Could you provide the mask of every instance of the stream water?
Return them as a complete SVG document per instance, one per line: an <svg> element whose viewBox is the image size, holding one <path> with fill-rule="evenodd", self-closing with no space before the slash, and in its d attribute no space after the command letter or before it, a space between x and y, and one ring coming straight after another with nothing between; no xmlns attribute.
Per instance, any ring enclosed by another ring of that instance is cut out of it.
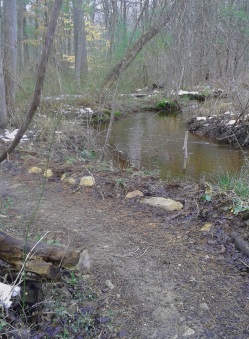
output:
<svg viewBox="0 0 249 339"><path fill-rule="evenodd" d="M183 177L185 176L197 179L205 172L209 175L213 175L223 171L236 172L245 164L245 155L249 156L248 150L241 150L228 145L217 144L216 142L189 133L188 144L188 155L187 168L185 173L183 173L183 163L184 159L183 146L185 130L184 120L182 114L172 115L166 116L155 114L155 112L139 112L115 122L113 128L110 141L110 145L126 158L131 165L139 169L143 168L147 170L158 170L161 178L164 179L175 177Z"/></svg>

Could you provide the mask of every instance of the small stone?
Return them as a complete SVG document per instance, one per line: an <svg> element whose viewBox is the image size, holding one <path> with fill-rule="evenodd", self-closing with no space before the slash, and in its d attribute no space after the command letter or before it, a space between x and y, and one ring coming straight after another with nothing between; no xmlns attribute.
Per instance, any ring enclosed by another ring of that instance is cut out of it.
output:
<svg viewBox="0 0 249 339"><path fill-rule="evenodd" d="M136 191L129 192L126 194L125 199L131 199L136 197L139 196L141 197L145 195L140 191L138 190L134 190Z"/></svg>
<svg viewBox="0 0 249 339"><path fill-rule="evenodd" d="M201 231L206 232L210 231L211 227L212 227L212 223L205 223L201 229Z"/></svg>
<svg viewBox="0 0 249 339"><path fill-rule="evenodd" d="M69 184L74 185L76 182L77 181L73 178L68 178L67 181Z"/></svg>
<svg viewBox="0 0 249 339"><path fill-rule="evenodd" d="M186 330L183 335L185 337L195 334L195 331L189 327L187 327Z"/></svg>
<svg viewBox="0 0 249 339"><path fill-rule="evenodd" d="M33 167L29 169L28 172L29 173L41 173L42 171L42 169L37 167Z"/></svg>
<svg viewBox="0 0 249 339"><path fill-rule="evenodd" d="M63 173L61 177L62 182L66 177L67 176L66 173Z"/></svg>
<svg viewBox="0 0 249 339"><path fill-rule="evenodd" d="M207 304L205 303L201 303L200 306L201 309L205 310L209 310L209 308Z"/></svg>
<svg viewBox="0 0 249 339"><path fill-rule="evenodd" d="M46 169L43 175L44 177L48 178L52 177L53 174L51 169L47 169L47 171Z"/></svg>
<svg viewBox="0 0 249 339"><path fill-rule="evenodd" d="M88 249L84 249L80 254L79 262L78 262L77 266L76 266L78 270L82 272L90 269L91 266L89 253Z"/></svg>
<svg viewBox="0 0 249 339"><path fill-rule="evenodd" d="M105 284L108 288L112 290L113 288L114 290L114 286L110 280L106 280L105 283Z"/></svg>
<svg viewBox="0 0 249 339"><path fill-rule="evenodd" d="M87 186L91 187L95 185L95 180L93 176L83 176L80 181L79 185L82 186Z"/></svg>

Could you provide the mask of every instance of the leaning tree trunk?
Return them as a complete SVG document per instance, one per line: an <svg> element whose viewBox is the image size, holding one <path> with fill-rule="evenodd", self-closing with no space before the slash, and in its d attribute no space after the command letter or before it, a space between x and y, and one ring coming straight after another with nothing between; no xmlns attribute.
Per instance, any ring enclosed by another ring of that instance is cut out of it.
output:
<svg viewBox="0 0 249 339"><path fill-rule="evenodd" d="M55 0L53 9L49 24L48 25L48 30L46 35L42 53L39 65L38 72L35 89L32 101L27 115L25 120L18 131L13 141L7 149L0 156L0 163L7 158L8 154L12 152L19 143L27 129L32 120L38 106L39 106L42 89L44 81L47 63L48 61L48 57L52 44L54 34L59 14L62 4L63 0Z"/></svg>
<svg viewBox="0 0 249 339"><path fill-rule="evenodd" d="M172 5L170 11L159 21L148 29L134 44L131 48L129 48L124 56L114 67L109 73L103 83L101 87L101 95L106 90L110 88L119 78L122 73L132 62L147 43L160 32L160 31L170 20L174 15L175 7L176 3L180 3L179 1L175 0Z"/></svg>

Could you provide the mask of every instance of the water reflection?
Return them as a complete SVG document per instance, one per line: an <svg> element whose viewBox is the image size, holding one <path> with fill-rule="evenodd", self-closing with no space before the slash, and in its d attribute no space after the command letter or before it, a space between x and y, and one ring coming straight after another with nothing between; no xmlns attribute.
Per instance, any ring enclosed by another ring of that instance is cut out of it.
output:
<svg viewBox="0 0 249 339"><path fill-rule="evenodd" d="M157 169L160 171L160 175L162 179L166 179L169 175L174 176L183 176L182 168L183 166L183 149L182 151L185 130L185 126L181 115L161 116L157 114L148 112L140 112L121 120L115 122L110 142L118 150L126 154L132 165L138 168L143 167L150 170ZM244 165L244 158L243 153L239 150L226 145L221 145L191 134L189 134L188 149L189 158L188 159L186 175L195 178L199 178L200 174L204 172L213 174L219 171L224 170L237 171Z"/></svg>

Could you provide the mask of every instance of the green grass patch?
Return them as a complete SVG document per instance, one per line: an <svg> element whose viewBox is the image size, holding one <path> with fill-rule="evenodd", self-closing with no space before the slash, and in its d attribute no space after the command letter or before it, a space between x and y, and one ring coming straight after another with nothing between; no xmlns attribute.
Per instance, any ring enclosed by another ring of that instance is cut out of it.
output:
<svg viewBox="0 0 249 339"><path fill-rule="evenodd" d="M222 173L217 176L218 187L220 192L226 194L231 202L229 209L235 214L242 212L249 209L249 171L247 166L238 171L240 172L232 173L228 171Z"/></svg>

